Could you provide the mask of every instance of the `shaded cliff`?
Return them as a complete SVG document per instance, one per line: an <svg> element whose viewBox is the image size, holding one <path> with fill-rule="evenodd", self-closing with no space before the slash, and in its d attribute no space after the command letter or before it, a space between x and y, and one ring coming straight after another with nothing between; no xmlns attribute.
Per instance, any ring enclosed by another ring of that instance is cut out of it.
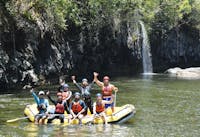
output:
<svg viewBox="0 0 200 137"><path fill-rule="evenodd" d="M102 26L97 29L86 27L84 25L80 26L76 26L72 21L68 20L68 29L64 31L58 28L56 28L51 31L47 31L43 32L40 25L45 26L45 24L39 24L32 22L21 16L14 16L6 9L4 5L1 5L0 12L1 16L0 29L0 56L1 54L0 63L0 74L1 78L0 85L1 88L11 88L17 85L23 86L27 84L40 84L50 79L55 79L51 82L57 82L57 78L61 75L65 75L69 76L73 74L81 76L92 76L92 71L97 71L103 74L114 75L127 75L135 73L140 70L141 66L140 62L141 56L138 58L136 53L133 57L133 51L127 45L127 41L128 35L126 22L121 21L117 30L112 23L105 26Z"/></svg>
<svg viewBox="0 0 200 137"><path fill-rule="evenodd" d="M18 86L21 87L28 84L33 85L38 85L50 82L57 82L57 78L62 75L66 75L69 81L70 75L74 74L80 77L86 76L92 79L92 71L98 71L103 75L120 76L137 74L143 72L142 63L142 40L141 27L138 22L142 20L150 38L151 47L154 72L162 72L171 67L180 67L199 66L200 62L199 27L200 21L198 16L200 12L200 8L197 0L190 2L187 0L178 0L176 3L174 0L164 1L151 0L148 2L139 0L137 1L125 1L117 0L113 1L101 0L97 1L89 0L82 1L64 0L60 1L32 0L4 0L0 2L0 85L1 89L10 88Z"/></svg>
<svg viewBox="0 0 200 137"><path fill-rule="evenodd" d="M157 32L151 34L151 42L152 52L153 58L154 72L163 72L169 68L178 67L184 68L191 67L200 66L200 39L199 30L198 30L187 25L184 25L179 28L180 29L174 28L168 32L164 35L160 33L155 33Z"/></svg>

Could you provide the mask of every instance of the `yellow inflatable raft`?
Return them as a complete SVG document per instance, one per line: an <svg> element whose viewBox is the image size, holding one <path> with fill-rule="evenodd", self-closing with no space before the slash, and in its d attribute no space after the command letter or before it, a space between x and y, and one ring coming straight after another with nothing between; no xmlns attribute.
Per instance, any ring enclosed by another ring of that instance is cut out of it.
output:
<svg viewBox="0 0 200 137"><path fill-rule="evenodd" d="M127 121L135 115L136 111L134 106L130 104L125 105L120 107L116 107L114 108L114 112L113 114L111 109L107 109L106 113L107 115L106 120L107 118L108 123L114 123L118 124L123 123ZM38 115L37 105L35 104L31 105L27 105L24 110L24 114L28 117L29 121L34 122L34 117L37 113ZM82 124L92 123L97 124L102 124L103 122L102 118L93 118L93 114L92 116L90 113L89 111L88 113L82 120ZM68 115L69 114L65 113L65 117L64 124L67 125L73 124L77 124L79 123L78 119L75 119L71 121L68 119ZM60 124L60 120L58 119L56 119L51 123L56 124ZM54 109L55 108L52 104L50 107L50 109ZM47 124L47 119L46 122Z"/></svg>

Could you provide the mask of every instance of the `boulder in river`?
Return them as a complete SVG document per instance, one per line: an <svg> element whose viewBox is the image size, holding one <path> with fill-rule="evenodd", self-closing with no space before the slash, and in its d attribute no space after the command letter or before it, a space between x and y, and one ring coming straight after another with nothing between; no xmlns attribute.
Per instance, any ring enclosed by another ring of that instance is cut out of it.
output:
<svg viewBox="0 0 200 137"><path fill-rule="evenodd" d="M192 79L200 79L200 67L194 67L183 69L177 67L175 68L171 68L165 71L165 73L169 74L171 76L179 78Z"/></svg>

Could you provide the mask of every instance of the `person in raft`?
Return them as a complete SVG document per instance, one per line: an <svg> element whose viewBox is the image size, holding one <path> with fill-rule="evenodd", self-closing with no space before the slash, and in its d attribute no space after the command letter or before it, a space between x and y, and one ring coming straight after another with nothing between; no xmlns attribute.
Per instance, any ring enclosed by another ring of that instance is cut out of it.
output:
<svg viewBox="0 0 200 137"><path fill-rule="evenodd" d="M86 106L83 100L80 99L80 95L81 96L79 92L75 92L74 97L74 99L70 105L70 110L71 116L70 114L70 119L74 119L78 118L79 120L80 125L82 122L83 121L81 121L84 115L83 114L86 110L87 107Z"/></svg>
<svg viewBox="0 0 200 137"><path fill-rule="evenodd" d="M92 88L93 84L94 86L94 80L92 83L88 84L88 80L86 78L82 79L82 85L80 85L76 82L75 77L76 76L72 76L72 80L75 85L79 90L81 93L83 100L85 103L87 107L90 111L92 115L93 113L93 105L92 107L93 103L91 98L91 94L90 92ZM87 114L87 111L84 112Z"/></svg>
<svg viewBox="0 0 200 137"><path fill-rule="evenodd" d="M39 91L38 97L32 88L30 91L32 94L37 105L37 110L38 108L39 113L35 115L35 123L38 124L41 118L42 120L43 125L44 123L44 122L48 115L46 114L48 114L48 110L49 104L48 100L44 98L45 94L44 91Z"/></svg>
<svg viewBox="0 0 200 137"><path fill-rule="evenodd" d="M110 101L103 100L102 98L102 94L98 93L96 94L96 98L97 96L96 101L93 105L93 109L94 115L93 113L94 119L100 117L102 117L105 123L106 125L107 123L107 122L105 110L105 104L109 104L113 102L112 98Z"/></svg>
<svg viewBox="0 0 200 137"><path fill-rule="evenodd" d="M65 102L66 102L66 104L68 107L68 109L71 102L72 94L72 93L69 89L69 85L68 84L64 84L61 90L62 92L61 91L62 97L62 101ZM70 113L67 109L67 113L69 114ZM57 97L59 94L60 93L57 93Z"/></svg>
<svg viewBox="0 0 200 137"><path fill-rule="evenodd" d="M55 105L55 110L54 114L56 114L48 118L48 122L46 123L50 123L55 119L60 119L61 123L64 123L64 117L65 119L64 114L65 110L68 111L69 111L68 106L67 108L66 101L65 103L62 99L62 94L60 93L61 94L57 94L57 101L53 100L50 95L50 94L49 90L46 94L47 94L47 96L51 102Z"/></svg>
<svg viewBox="0 0 200 137"><path fill-rule="evenodd" d="M109 101L112 100L113 100L114 96L112 94L113 91L118 92L118 88L111 84L110 83L110 78L108 76L104 76L103 81L104 82L100 82L97 77L98 77L99 74L95 72L94 73L94 80L99 87L101 87L102 91L102 96L103 100ZM105 106L106 109L110 107L111 107L113 113L114 111L114 102L112 101L112 103L106 103Z"/></svg>
<svg viewBox="0 0 200 137"><path fill-rule="evenodd" d="M63 85L65 84L65 80L64 76L62 76L59 78L59 82L60 86L59 86L57 91L58 95L60 93L62 93L63 89Z"/></svg>

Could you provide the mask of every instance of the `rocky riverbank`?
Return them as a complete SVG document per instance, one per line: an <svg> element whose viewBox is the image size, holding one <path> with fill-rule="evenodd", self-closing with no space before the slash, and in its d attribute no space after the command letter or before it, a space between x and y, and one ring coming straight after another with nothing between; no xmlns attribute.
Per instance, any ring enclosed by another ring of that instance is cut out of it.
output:
<svg viewBox="0 0 200 137"><path fill-rule="evenodd" d="M165 71L165 73L169 74L170 76L184 79L200 79L200 67L194 67L183 69L176 67L178 68L172 68Z"/></svg>

